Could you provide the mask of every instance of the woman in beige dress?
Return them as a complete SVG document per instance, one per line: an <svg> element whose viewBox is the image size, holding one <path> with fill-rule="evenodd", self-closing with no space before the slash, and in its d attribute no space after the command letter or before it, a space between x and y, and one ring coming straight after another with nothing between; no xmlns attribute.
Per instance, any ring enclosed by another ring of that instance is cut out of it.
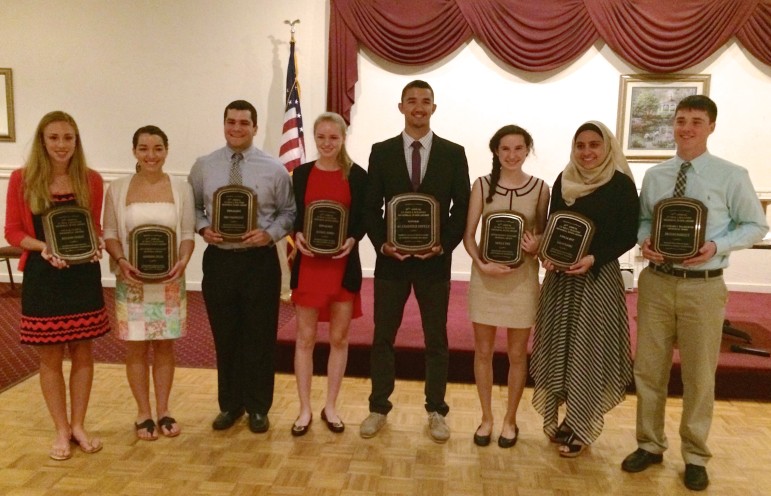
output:
<svg viewBox="0 0 771 496"><path fill-rule="evenodd" d="M496 131L488 146L493 154L493 166L491 174L478 178L472 188L466 227L463 240L466 249L473 261L469 293L469 314L474 328L475 342L474 372L482 410L482 420L473 437L475 445L486 446L490 443L494 421L491 402L493 375L492 362L497 328L502 327L507 329L507 352L509 360L507 409L498 440L499 447L510 448L516 444L518 431L516 415L527 377L527 343L536 312L539 292L537 253L541 234L545 228L550 194L545 182L524 172L522 167L533 148L533 140L529 133L519 126L508 125ZM515 268L482 259L475 237L482 214L496 211L515 211L525 219L522 239L523 263Z"/></svg>

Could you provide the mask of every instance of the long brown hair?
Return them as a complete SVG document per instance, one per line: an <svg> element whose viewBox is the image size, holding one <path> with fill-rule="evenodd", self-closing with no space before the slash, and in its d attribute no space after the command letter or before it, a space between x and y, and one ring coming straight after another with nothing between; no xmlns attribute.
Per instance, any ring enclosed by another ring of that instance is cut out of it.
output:
<svg viewBox="0 0 771 496"><path fill-rule="evenodd" d="M53 168L45 146L44 131L49 124L56 122L65 122L72 126L75 133L75 148L67 170L74 196L79 206L88 207L90 202L88 179L88 169L77 124L72 116L62 111L53 111L43 116L36 129L30 153L23 170L23 176L25 191L25 200L33 213L39 214L50 208L52 204L52 196L50 192L50 186L53 180Z"/></svg>
<svg viewBox="0 0 771 496"><path fill-rule="evenodd" d="M345 143L347 132L347 127L345 121L339 114L332 112L325 112L318 116L314 123L313 129L314 135L318 125L322 122L331 122L337 125L341 131L342 139L342 146L336 158L345 178L348 178L353 162L348 154Z"/></svg>

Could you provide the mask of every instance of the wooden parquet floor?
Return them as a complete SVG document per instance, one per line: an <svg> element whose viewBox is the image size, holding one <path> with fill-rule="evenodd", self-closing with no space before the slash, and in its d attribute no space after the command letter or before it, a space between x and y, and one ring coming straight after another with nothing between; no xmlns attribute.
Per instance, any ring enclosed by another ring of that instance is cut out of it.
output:
<svg viewBox="0 0 771 496"><path fill-rule="evenodd" d="M634 448L635 397L630 397L607 416L605 432L590 450L576 460L561 459L541 431L541 420L530 404L532 391L527 389L519 412L520 440L514 448L505 451L494 445L478 449L470 439L479 421L478 399L473 385L449 385L451 441L443 445L434 444L425 434L426 417L423 407L423 383L399 381L392 399L395 405L386 427L375 439L365 440L358 436L358 424L367 414L368 380L345 378L339 407L348 429L341 435L331 434L317 417L324 398L325 378L314 378L313 395L316 417L308 436L293 439L289 431L299 407L292 375L278 375L269 433L252 435L243 421L227 432L212 432L210 424L216 412L216 372L208 369L178 369L172 399L173 412L184 430L178 438L146 442L136 440L133 431L135 408L121 365L98 364L87 426L102 437L105 447L99 454L87 455L75 450L72 460L57 463L47 458L53 430L40 392L37 375L0 394L0 494L33 496L116 495L144 496L251 495L353 496L358 495L667 495L690 494L681 483L683 469L677 432L681 400L671 399L667 409L670 446L663 463L637 475L620 471L620 460ZM708 467L712 482L706 494L749 496L771 494L771 404L746 402L718 402L710 441L714 456ZM505 389L494 389L497 419L502 418Z"/></svg>

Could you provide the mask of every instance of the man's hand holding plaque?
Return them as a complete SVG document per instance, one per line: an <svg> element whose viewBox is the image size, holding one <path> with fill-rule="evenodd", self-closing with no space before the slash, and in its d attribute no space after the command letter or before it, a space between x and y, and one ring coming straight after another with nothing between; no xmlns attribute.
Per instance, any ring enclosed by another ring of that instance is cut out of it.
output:
<svg viewBox="0 0 771 496"><path fill-rule="evenodd" d="M650 249L662 255L664 262L679 263L697 256L704 245L707 217L707 208L700 200L684 197L674 197L659 201L654 208L650 244Z"/></svg>
<svg viewBox="0 0 771 496"><path fill-rule="evenodd" d="M384 254L402 260L410 256L414 256L418 258L427 258L441 253L439 228L440 216L439 204L433 196L419 193L404 193L393 197L387 206L386 218L387 222L387 242L382 249Z"/></svg>
<svg viewBox="0 0 771 496"><path fill-rule="evenodd" d="M550 266L555 270L568 271L580 262L589 267L581 267L577 273L585 273L592 264L594 260L585 261L594 231L594 223L584 215L568 211L557 211L550 215L544 235L542 239L539 256L544 262L544 266Z"/></svg>
<svg viewBox="0 0 771 496"><path fill-rule="evenodd" d="M55 266L60 268L72 264L78 264L99 260L101 247L95 230L90 211L86 208L74 206L60 206L50 210L43 215L43 226L47 249L43 251L43 257Z"/></svg>

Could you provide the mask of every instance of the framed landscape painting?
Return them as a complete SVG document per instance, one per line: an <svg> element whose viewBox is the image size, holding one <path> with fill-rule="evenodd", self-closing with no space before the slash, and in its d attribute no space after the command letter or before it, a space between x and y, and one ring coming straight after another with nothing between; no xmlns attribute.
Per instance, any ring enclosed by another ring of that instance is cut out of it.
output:
<svg viewBox="0 0 771 496"><path fill-rule="evenodd" d="M617 124L617 136L622 146L624 153L629 161L647 162L663 160L673 157L676 149L673 130L673 120L675 109L679 101L687 96L699 94L708 95L710 75L676 75L637 74L620 76L619 102Z"/></svg>

